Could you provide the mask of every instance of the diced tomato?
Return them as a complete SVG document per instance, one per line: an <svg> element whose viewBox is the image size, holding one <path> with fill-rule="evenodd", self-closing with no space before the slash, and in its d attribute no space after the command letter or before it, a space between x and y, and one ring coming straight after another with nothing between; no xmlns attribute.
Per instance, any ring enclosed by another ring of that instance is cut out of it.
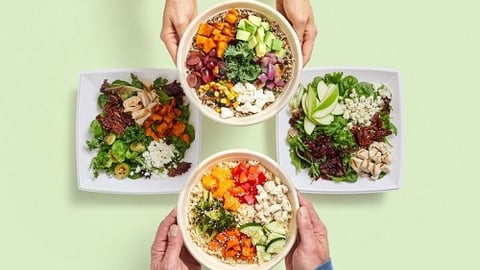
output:
<svg viewBox="0 0 480 270"><path fill-rule="evenodd" d="M245 171L241 171L240 175L239 176L239 183L244 183L248 181L249 180L247 176L247 173Z"/></svg>
<svg viewBox="0 0 480 270"><path fill-rule="evenodd" d="M244 161L239 163L236 167L231 170L231 174L234 180L235 187L230 188L229 191L232 195L238 198L240 203L254 204L256 200L255 197L258 193L257 189L257 185L263 185L266 180L265 174L259 165L254 165L248 164Z"/></svg>
<svg viewBox="0 0 480 270"><path fill-rule="evenodd" d="M230 192L233 196L237 196L237 197L242 195L246 192L245 191L242 186L236 186L234 187L229 190Z"/></svg>
<svg viewBox="0 0 480 270"><path fill-rule="evenodd" d="M234 177L238 177L240 174L242 170L242 167L240 165L240 164L238 165L234 168L232 170L232 174Z"/></svg>
<svg viewBox="0 0 480 270"><path fill-rule="evenodd" d="M254 185L250 188L250 192L248 193L255 195L258 193L257 186L258 185Z"/></svg>
<svg viewBox="0 0 480 270"><path fill-rule="evenodd" d="M245 191L245 192L249 192L251 188L252 185L248 182L247 182L245 183L244 183L241 185Z"/></svg>
<svg viewBox="0 0 480 270"><path fill-rule="evenodd" d="M263 185L266 181L266 177L264 173L265 172L259 172L258 177L258 183L259 185Z"/></svg>
<svg viewBox="0 0 480 270"><path fill-rule="evenodd" d="M257 165L252 165L248 168L248 172L249 176L251 175L252 177L256 177L258 175L259 171L259 166Z"/></svg>
<svg viewBox="0 0 480 270"><path fill-rule="evenodd" d="M256 200L255 195L250 193L245 195L244 194L243 198L247 204L254 204Z"/></svg>

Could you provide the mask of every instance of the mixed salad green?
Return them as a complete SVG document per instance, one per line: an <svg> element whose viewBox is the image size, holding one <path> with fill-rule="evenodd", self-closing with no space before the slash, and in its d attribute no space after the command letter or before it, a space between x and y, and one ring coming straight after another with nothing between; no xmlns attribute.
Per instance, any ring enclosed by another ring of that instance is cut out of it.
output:
<svg viewBox="0 0 480 270"><path fill-rule="evenodd" d="M132 72L130 81L116 80L110 83L105 79L100 89L97 104L100 112L90 123L89 131L91 138L85 142L89 151L96 151L96 155L92 158L91 167L94 176L98 177L101 173L120 179L128 178L132 179L149 178L153 175L172 177L185 173L190 167L190 162L183 161L186 152L195 138L194 128L189 122L190 113L188 104L183 102L184 93L179 83L175 81L170 83L164 77L159 77L150 85L145 84Z"/></svg>
<svg viewBox="0 0 480 270"><path fill-rule="evenodd" d="M290 128L288 135L289 150L292 163L298 170L308 169L308 173L312 180L325 179L336 181L356 182L359 176L371 176L367 169L362 170L358 169L363 166L371 170L375 170L373 179L379 179L389 172L388 167L390 160L388 149L391 145L388 141L389 136L396 135L397 129L391 120L392 105L391 107L392 91L384 84L377 86L372 83L359 81L355 76L345 75L341 72L335 72L314 77L312 81L305 86L301 85L296 94L289 104L291 115L289 120ZM370 150L375 153L377 164L367 158ZM366 157L365 162L359 157Z"/></svg>

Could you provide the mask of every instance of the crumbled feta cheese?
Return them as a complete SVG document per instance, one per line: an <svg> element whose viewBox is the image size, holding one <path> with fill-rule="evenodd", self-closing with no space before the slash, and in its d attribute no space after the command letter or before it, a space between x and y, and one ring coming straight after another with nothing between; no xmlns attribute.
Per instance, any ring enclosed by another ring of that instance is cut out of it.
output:
<svg viewBox="0 0 480 270"><path fill-rule="evenodd" d="M237 101L241 104L235 108L237 111L245 113L257 113L261 111L264 105L275 100L275 97L272 91L260 89L258 89L252 84L248 83L242 84L244 83L238 83L233 86L233 90L238 93Z"/></svg>
<svg viewBox="0 0 480 270"><path fill-rule="evenodd" d="M172 144L168 145L162 138L160 141L152 141L149 145L147 149L142 155L145 159L147 167L151 168L160 169L164 167L167 163L171 162L173 158L177 153L174 145Z"/></svg>
<svg viewBox="0 0 480 270"><path fill-rule="evenodd" d="M226 119L226 118L230 118L234 116L234 114L230 109L225 107L221 107L221 118Z"/></svg>
<svg viewBox="0 0 480 270"><path fill-rule="evenodd" d="M379 95L375 100L373 96L366 97L364 96L358 96L354 88L349 96L349 97L344 99L344 104L345 102L343 117L348 120L350 120L346 127L350 128L354 125L367 126L371 124L371 120L373 117L373 115L381 110L383 105L383 100Z"/></svg>

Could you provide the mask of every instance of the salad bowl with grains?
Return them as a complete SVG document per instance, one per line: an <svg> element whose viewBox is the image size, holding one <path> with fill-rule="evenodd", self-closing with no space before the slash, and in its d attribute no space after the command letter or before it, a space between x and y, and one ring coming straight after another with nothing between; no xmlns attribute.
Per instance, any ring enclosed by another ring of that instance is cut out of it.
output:
<svg viewBox="0 0 480 270"><path fill-rule="evenodd" d="M195 18L189 25L183 35L178 48L177 61L180 81L186 90L186 95L193 105L197 106L204 115L218 122L231 125L252 125L270 118L286 105L293 95L302 67L302 61L300 45L294 30L286 19L274 9L265 4L254 1L228 1L210 8Z"/></svg>
<svg viewBox="0 0 480 270"><path fill-rule="evenodd" d="M177 219L186 246L196 260L210 269L270 269L282 260L288 253L295 241L297 232L295 215L298 208L298 200L294 186L274 161L267 156L252 151L240 149L233 149L217 153L204 160L196 169L187 182L184 189L180 193L177 205L178 214Z"/></svg>
<svg viewBox="0 0 480 270"><path fill-rule="evenodd" d="M174 193L179 191L192 169L198 162L199 142L198 135L200 130L199 113L190 107L184 95L183 89L177 80L175 70L159 69L119 69L86 72L81 74L77 108L77 167L78 185L81 190L112 193L154 194L159 193Z"/></svg>
<svg viewBox="0 0 480 270"><path fill-rule="evenodd" d="M387 191L400 188L402 173L403 132L400 76L398 71L385 69L341 67L337 68L310 68L304 70L296 95L290 101L288 106L277 115L277 158L300 191L310 193L366 193Z"/></svg>

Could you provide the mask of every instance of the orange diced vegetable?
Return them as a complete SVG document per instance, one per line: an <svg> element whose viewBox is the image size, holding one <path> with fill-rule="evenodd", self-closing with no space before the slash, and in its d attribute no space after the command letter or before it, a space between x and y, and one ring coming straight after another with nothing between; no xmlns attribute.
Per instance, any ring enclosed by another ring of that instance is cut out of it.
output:
<svg viewBox="0 0 480 270"><path fill-rule="evenodd" d="M212 39L214 38L207 38L206 42L203 45L203 49L202 47L203 52L208 53L209 53L211 49L216 48L216 42Z"/></svg>
<svg viewBox="0 0 480 270"><path fill-rule="evenodd" d="M179 136L181 140L182 140L188 144L190 144L190 136L188 134L184 133Z"/></svg>
<svg viewBox="0 0 480 270"><path fill-rule="evenodd" d="M216 28L212 31L211 36L216 36L221 35L222 31L221 29Z"/></svg>
<svg viewBox="0 0 480 270"><path fill-rule="evenodd" d="M225 21L226 21L231 24L235 24L238 18L238 11L235 9L230 9L225 16Z"/></svg>
<svg viewBox="0 0 480 270"><path fill-rule="evenodd" d="M228 43L223 41L219 41L217 45L217 57L222 58L223 58L223 56L225 52L226 48L228 45Z"/></svg>
<svg viewBox="0 0 480 270"><path fill-rule="evenodd" d="M223 34L229 37L233 37L231 38L235 37L235 30L230 27L224 27L223 31L222 29L222 34Z"/></svg>
<svg viewBox="0 0 480 270"><path fill-rule="evenodd" d="M208 37L200 35L196 35L196 46L200 49L204 48L203 47L203 43L204 45L205 43L208 38Z"/></svg>
<svg viewBox="0 0 480 270"><path fill-rule="evenodd" d="M237 211L240 207L240 203L239 199L228 192L227 192L223 194L224 202L224 208L227 210Z"/></svg>
<svg viewBox="0 0 480 270"><path fill-rule="evenodd" d="M224 22L216 22L214 23L213 24L213 25L215 28L221 30L219 31L223 30L224 26L225 28L226 23Z"/></svg>
<svg viewBox="0 0 480 270"><path fill-rule="evenodd" d="M214 26L211 25L207 23L200 23L197 33L199 35L200 35L204 36L209 37L214 29Z"/></svg>
<svg viewBox="0 0 480 270"><path fill-rule="evenodd" d="M202 183L207 190L211 190L216 188L218 185L217 179L210 174L209 174L202 176Z"/></svg>

